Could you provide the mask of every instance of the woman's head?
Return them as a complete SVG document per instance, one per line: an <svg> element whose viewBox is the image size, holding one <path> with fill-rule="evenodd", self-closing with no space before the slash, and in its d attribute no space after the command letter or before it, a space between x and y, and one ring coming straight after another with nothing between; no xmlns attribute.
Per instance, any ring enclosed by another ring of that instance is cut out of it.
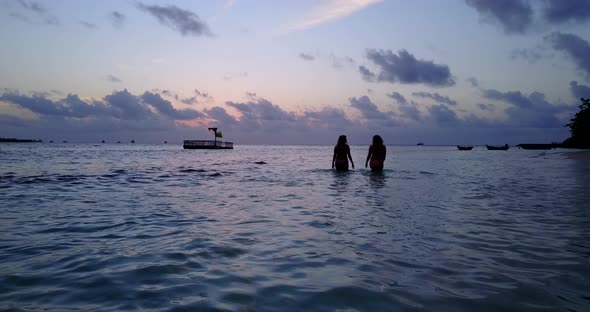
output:
<svg viewBox="0 0 590 312"><path fill-rule="evenodd" d="M378 135L374 135L372 140L372 144L377 145L383 145L383 139Z"/></svg>
<svg viewBox="0 0 590 312"><path fill-rule="evenodd" d="M337 145L338 144L347 144L347 139L346 135L340 135L338 139Z"/></svg>

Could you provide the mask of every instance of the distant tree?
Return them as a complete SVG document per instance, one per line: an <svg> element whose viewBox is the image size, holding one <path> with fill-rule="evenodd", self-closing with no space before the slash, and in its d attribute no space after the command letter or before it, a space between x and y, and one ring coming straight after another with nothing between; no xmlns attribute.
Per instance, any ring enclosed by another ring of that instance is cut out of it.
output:
<svg viewBox="0 0 590 312"><path fill-rule="evenodd" d="M570 143L575 145L579 147L590 147L590 99L581 98L582 103L579 107L580 111L575 114L574 118L570 119L570 122L566 126L570 128L571 138L567 140Z"/></svg>

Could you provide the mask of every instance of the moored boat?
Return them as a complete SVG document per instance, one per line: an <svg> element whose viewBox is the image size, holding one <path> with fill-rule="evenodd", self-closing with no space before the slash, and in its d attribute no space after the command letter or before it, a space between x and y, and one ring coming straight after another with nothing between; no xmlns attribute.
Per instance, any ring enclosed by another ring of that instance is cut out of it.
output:
<svg viewBox="0 0 590 312"><path fill-rule="evenodd" d="M457 145L458 150L464 151L465 150L472 150L473 148L473 146L461 145Z"/></svg>
<svg viewBox="0 0 590 312"><path fill-rule="evenodd" d="M506 144L502 146L486 145L487 150L508 150L509 148L508 144Z"/></svg>
<svg viewBox="0 0 590 312"><path fill-rule="evenodd" d="M213 131L215 136L214 135L215 140L183 140L183 148L186 149L233 149L233 142L227 142L219 141L216 139L222 137L222 133L217 131L218 128L208 128L209 131Z"/></svg>

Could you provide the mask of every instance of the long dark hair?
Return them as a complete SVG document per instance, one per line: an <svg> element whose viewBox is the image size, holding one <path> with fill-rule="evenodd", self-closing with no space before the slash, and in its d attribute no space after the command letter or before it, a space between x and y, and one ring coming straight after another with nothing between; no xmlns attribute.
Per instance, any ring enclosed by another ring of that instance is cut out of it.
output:
<svg viewBox="0 0 590 312"><path fill-rule="evenodd" d="M383 139L378 135L374 135L372 139L372 144L378 146L384 145L383 144Z"/></svg>
<svg viewBox="0 0 590 312"><path fill-rule="evenodd" d="M346 135L340 135L338 139L337 145L342 145L347 144L347 139Z"/></svg>

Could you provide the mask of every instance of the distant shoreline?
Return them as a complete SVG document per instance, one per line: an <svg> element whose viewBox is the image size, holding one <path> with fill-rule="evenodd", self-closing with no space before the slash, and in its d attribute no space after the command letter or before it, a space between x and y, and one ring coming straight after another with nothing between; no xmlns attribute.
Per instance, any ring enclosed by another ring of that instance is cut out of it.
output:
<svg viewBox="0 0 590 312"><path fill-rule="evenodd" d="M0 138L0 142L2 142L7 143L5 142L12 143L38 143L42 142L42 140L26 139L7 138Z"/></svg>

